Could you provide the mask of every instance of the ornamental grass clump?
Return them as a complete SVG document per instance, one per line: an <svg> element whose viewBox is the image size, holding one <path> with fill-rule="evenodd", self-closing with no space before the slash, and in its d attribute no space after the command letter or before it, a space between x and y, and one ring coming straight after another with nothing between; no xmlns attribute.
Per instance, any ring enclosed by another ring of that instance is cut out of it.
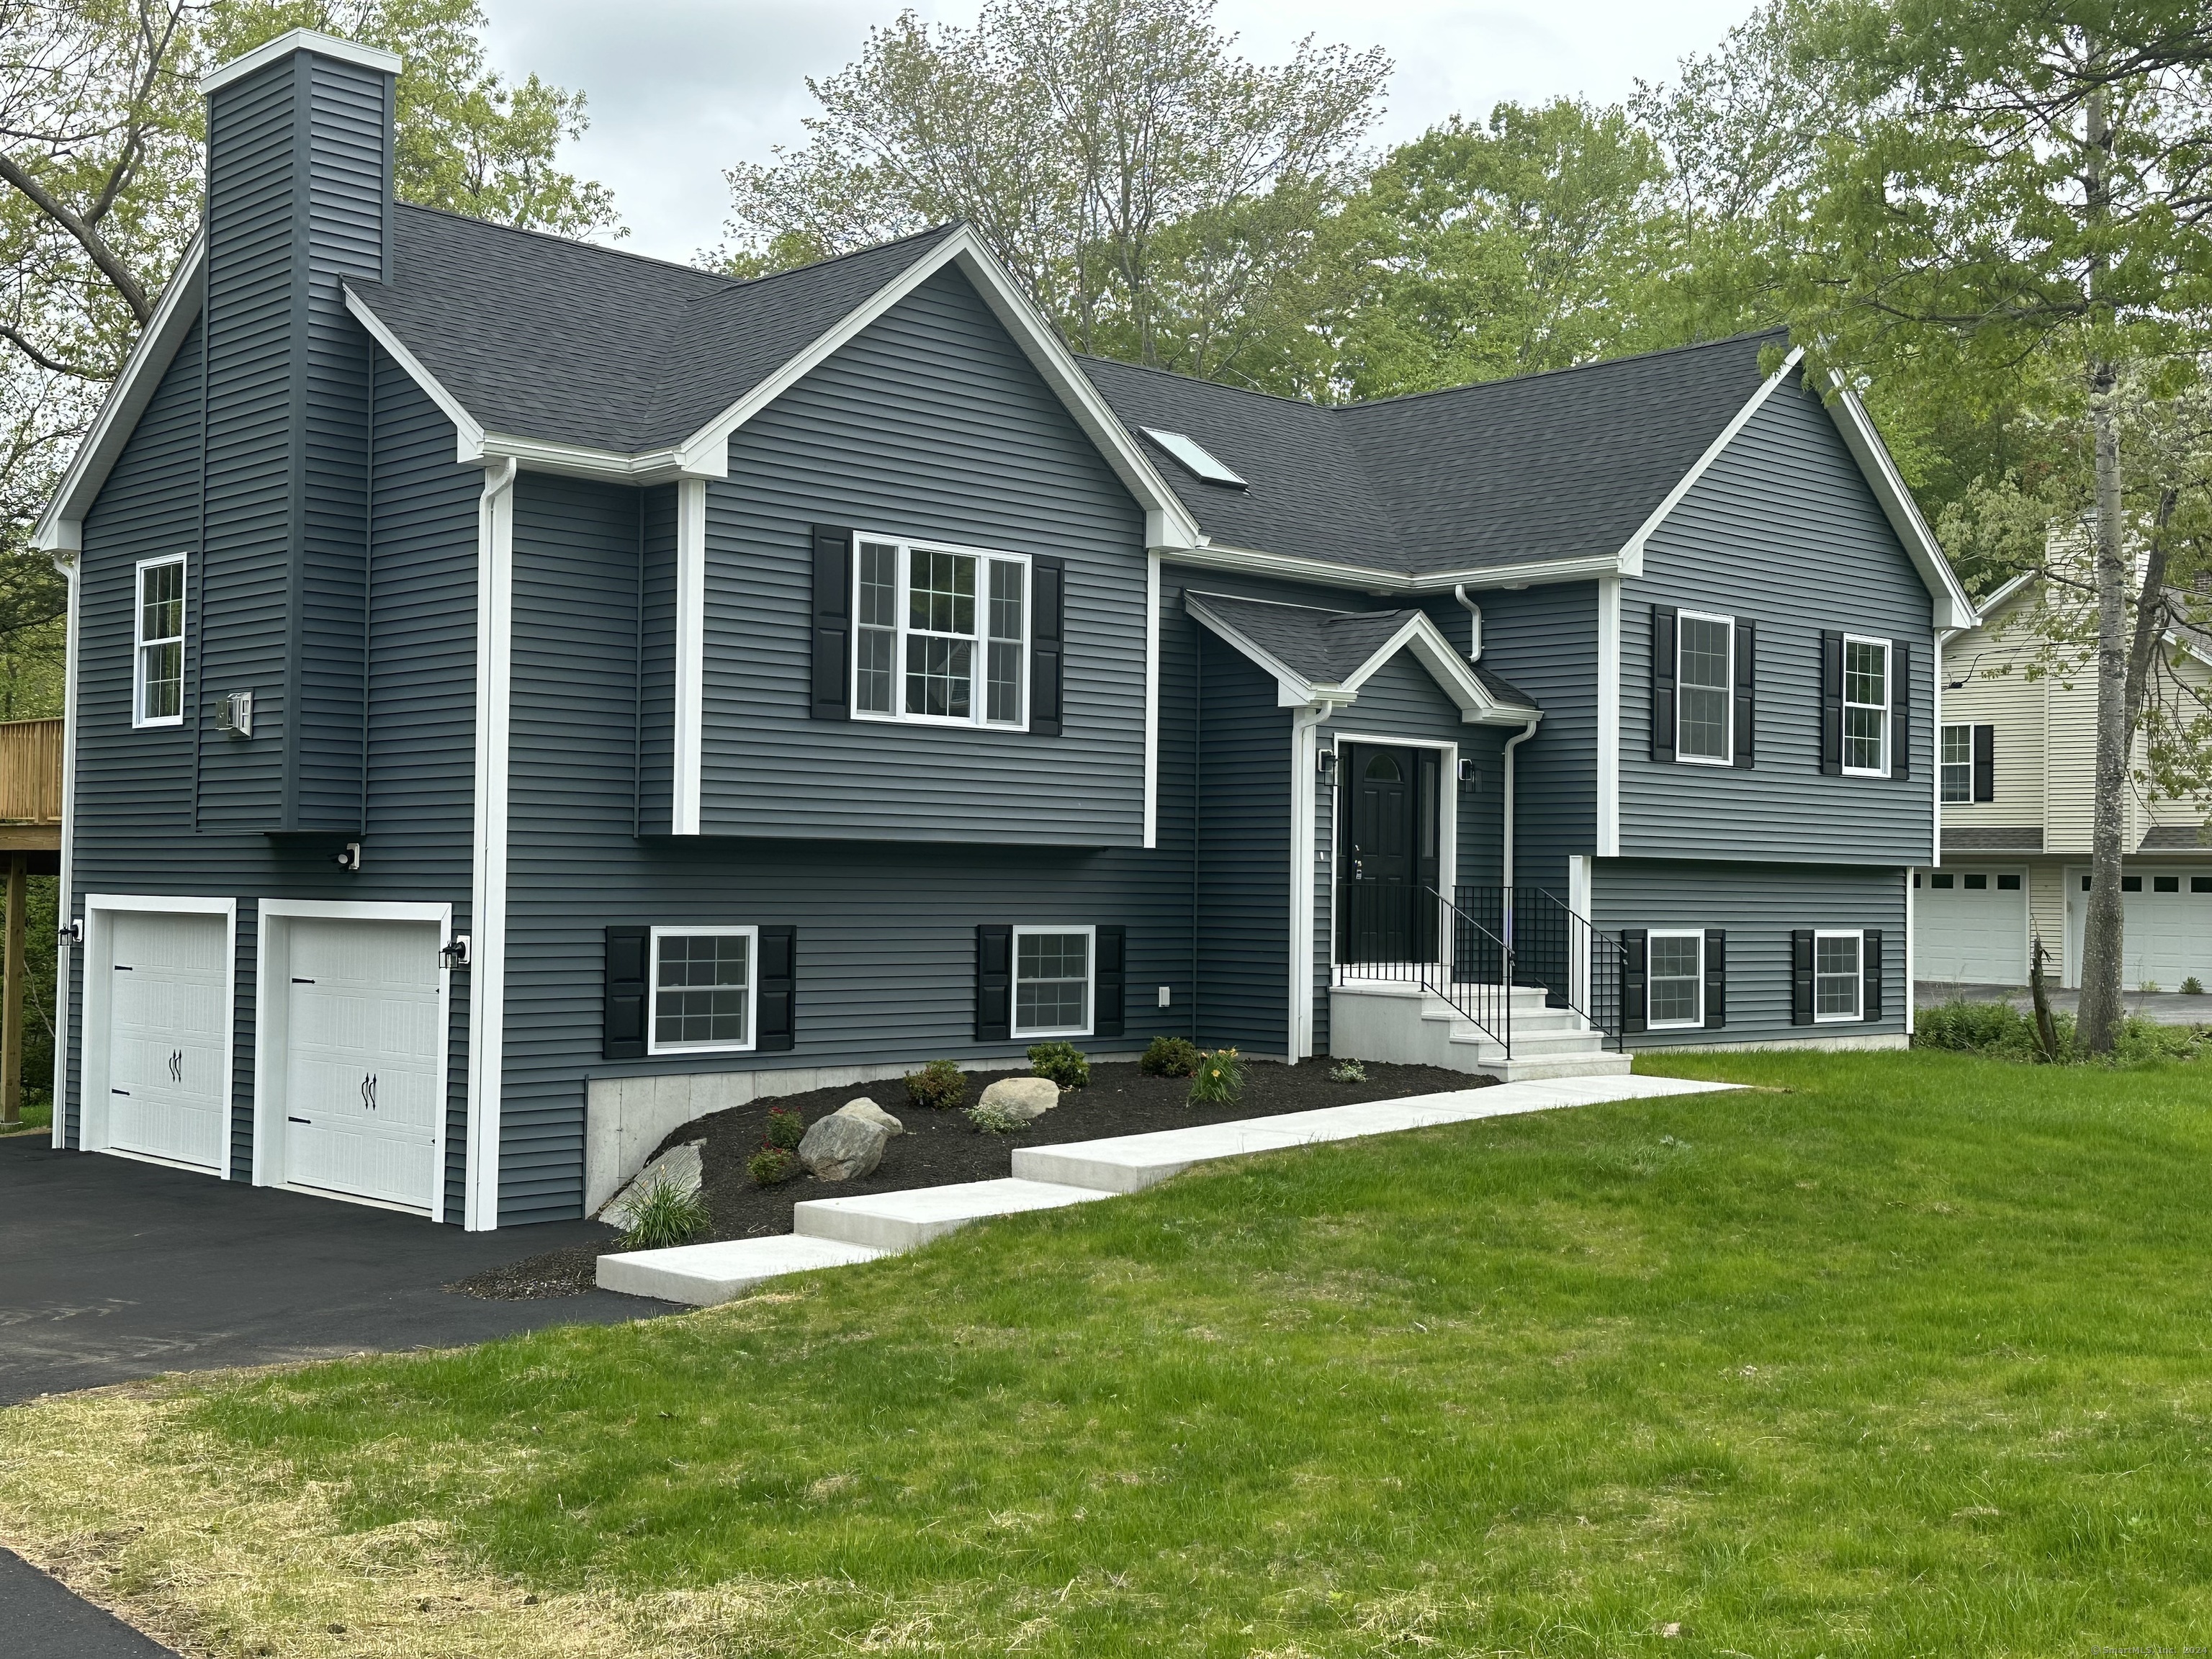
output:
<svg viewBox="0 0 2212 1659"><path fill-rule="evenodd" d="M1201 1054L1188 1097L1189 1105L1215 1105L1233 1103L1242 1095L1245 1080L1243 1062L1236 1048L1228 1048Z"/></svg>
<svg viewBox="0 0 2212 1659"><path fill-rule="evenodd" d="M687 1243L708 1228L711 1217L702 1194L685 1190L664 1179L656 1181L631 1206L629 1224L624 1234L624 1244L631 1249L652 1249L667 1248Z"/></svg>
<svg viewBox="0 0 2212 1659"><path fill-rule="evenodd" d="M1090 1063L1086 1055L1072 1044L1060 1040L1033 1045L1026 1051L1032 1074L1052 1081L1062 1089L1075 1090L1088 1086L1090 1079Z"/></svg>
<svg viewBox="0 0 2212 1659"><path fill-rule="evenodd" d="M1194 1043L1180 1037L1156 1036L1149 1044L1140 1060L1140 1069L1144 1074L1162 1077L1188 1077L1194 1073L1200 1062L1200 1053Z"/></svg>
<svg viewBox="0 0 2212 1659"><path fill-rule="evenodd" d="M956 1109L965 1103L969 1081L957 1063L946 1058L930 1061L918 1072L906 1075L903 1079L910 1103L918 1108L939 1110Z"/></svg>

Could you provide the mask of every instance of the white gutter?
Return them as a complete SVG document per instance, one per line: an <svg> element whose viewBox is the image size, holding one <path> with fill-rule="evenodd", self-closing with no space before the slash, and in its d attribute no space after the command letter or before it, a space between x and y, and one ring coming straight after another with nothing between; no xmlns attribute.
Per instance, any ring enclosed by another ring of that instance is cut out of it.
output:
<svg viewBox="0 0 2212 1659"><path fill-rule="evenodd" d="M58 893L58 927L63 930L57 937L57 1037L53 1060L52 1146L65 1150L69 1068L71 949L67 933L72 919L73 846L76 814L75 797L81 575L79 552L65 551L54 555L53 567L68 580L68 595L65 628L64 718L61 811L62 818Z"/></svg>
<svg viewBox="0 0 2212 1659"><path fill-rule="evenodd" d="M1468 659L1470 663L1480 661L1482 651L1482 613L1479 605L1469 597L1464 583L1455 583L1453 589L1453 598L1469 612L1471 618L1471 638Z"/></svg>

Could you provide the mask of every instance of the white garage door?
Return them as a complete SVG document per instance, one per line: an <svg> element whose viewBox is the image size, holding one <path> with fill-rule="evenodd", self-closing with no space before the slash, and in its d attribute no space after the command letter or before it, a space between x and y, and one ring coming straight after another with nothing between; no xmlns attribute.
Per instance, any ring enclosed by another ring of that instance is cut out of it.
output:
<svg viewBox="0 0 2212 1659"><path fill-rule="evenodd" d="M228 997L229 927L227 918L214 915L117 911L109 914L106 1146L220 1172L228 1152L230 1082L225 1060L231 1012Z"/></svg>
<svg viewBox="0 0 2212 1659"><path fill-rule="evenodd" d="M2124 981L2130 991L2154 982L2166 992L2175 992L2190 976L2212 983L2212 870L2165 873L2151 872L2123 876L2124 926Z"/></svg>
<svg viewBox="0 0 2212 1659"><path fill-rule="evenodd" d="M1923 981L2020 986L2027 982L2026 884L2023 872L1955 867L1924 873L1915 897L1915 975Z"/></svg>
<svg viewBox="0 0 2212 1659"><path fill-rule="evenodd" d="M436 1155L440 1115L444 1109L445 1036L440 1015L440 928L433 924L293 918L287 925L284 1158L286 1183L429 1210L439 1175Z"/></svg>

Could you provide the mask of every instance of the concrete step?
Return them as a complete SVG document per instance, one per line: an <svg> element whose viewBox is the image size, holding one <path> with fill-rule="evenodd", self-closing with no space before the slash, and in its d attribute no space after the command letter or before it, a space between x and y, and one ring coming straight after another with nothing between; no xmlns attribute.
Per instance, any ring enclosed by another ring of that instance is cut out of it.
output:
<svg viewBox="0 0 2212 1659"><path fill-rule="evenodd" d="M1492 1057L1472 1068L1498 1078L1504 1084L1559 1079L1617 1077L1629 1075L1633 1068L1630 1056L1609 1051L1574 1054L1527 1055L1520 1052L1517 1042L1516 1057L1510 1060Z"/></svg>
<svg viewBox="0 0 2212 1659"><path fill-rule="evenodd" d="M864 1262L884 1254L881 1249L829 1238L786 1235L601 1255L597 1261L597 1283L601 1289L698 1306L709 1306L729 1301L774 1279L790 1274Z"/></svg>
<svg viewBox="0 0 2212 1659"><path fill-rule="evenodd" d="M979 1219L1079 1203L1109 1196L1107 1190L1019 1177L1018 1163L1016 1178L804 1201L794 1206L794 1232L816 1238L841 1241L884 1252L910 1250Z"/></svg>

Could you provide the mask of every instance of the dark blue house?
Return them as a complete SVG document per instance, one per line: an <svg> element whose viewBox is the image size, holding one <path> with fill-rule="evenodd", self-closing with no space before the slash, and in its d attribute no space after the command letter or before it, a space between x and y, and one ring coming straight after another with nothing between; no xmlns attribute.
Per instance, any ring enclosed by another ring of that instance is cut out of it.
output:
<svg viewBox="0 0 2212 1659"><path fill-rule="evenodd" d="M1819 395L1772 335L1370 404L1321 408L1070 354L963 226L749 282L394 203L390 55L298 33L210 76L206 222L39 532L73 582L64 902L68 1032L57 1065L55 1140L488 1226L580 1214L678 1122L760 1095L890 1075L935 1055L999 1064L1050 1035L1110 1055L1164 1032L1291 1060L1328 1051L1528 1076L1619 1067L1622 1045L1903 1042L1910 1015L1911 870L1934 853L1936 632L1972 615L1856 401Z"/></svg>

